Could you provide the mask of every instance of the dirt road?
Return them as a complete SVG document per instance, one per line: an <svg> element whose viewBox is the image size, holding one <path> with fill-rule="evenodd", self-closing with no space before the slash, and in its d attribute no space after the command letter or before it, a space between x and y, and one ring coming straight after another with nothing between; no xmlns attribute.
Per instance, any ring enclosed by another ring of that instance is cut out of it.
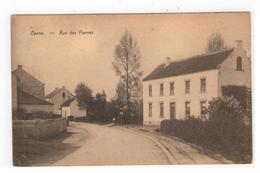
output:
<svg viewBox="0 0 260 173"><path fill-rule="evenodd" d="M55 162L52 166L73 165L73 166L80 165L145 165L184 164L214 164L231 163L220 156L210 153L206 153L180 141L170 138L151 133L145 132L132 128L126 128L117 126L97 125L95 124L72 122L68 130L70 132L74 134L62 142L79 148L78 149Z"/></svg>

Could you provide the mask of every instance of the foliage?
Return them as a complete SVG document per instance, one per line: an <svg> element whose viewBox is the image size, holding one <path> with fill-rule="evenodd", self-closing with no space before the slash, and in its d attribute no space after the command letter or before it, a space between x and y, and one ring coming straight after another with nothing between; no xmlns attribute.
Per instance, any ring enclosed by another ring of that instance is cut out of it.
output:
<svg viewBox="0 0 260 173"><path fill-rule="evenodd" d="M222 154L226 157L238 163L250 163L252 158L252 127L244 124L243 119L243 114L244 112L238 101L232 97L225 97L223 98L216 98L210 101L207 110L209 118L207 121L191 117L185 120L165 120L161 122L161 130L163 133L170 134L174 136L178 137L188 142L194 143Z"/></svg>
<svg viewBox="0 0 260 173"><path fill-rule="evenodd" d="M79 83L76 88L75 91L76 96L75 94L75 96L78 102L78 107L79 105L80 110L86 110L86 112L91 110L93 103L92 89L91 89L86 85L83 83Z"/></svg>
<svg viewBox="0 0 260 173"><path fill-rule="evenodd" d="M210 121L219 121L223 120L227 121L227 120L239 122L237 123L243 123L243 114L244 110L241 106L239 101L232 96L231 97L215 98L214 98L210 101L209 101L207 109L207 113Z"/></svg>
<svg viewBox="0 0 260 173"><path fill-rule="evenodd" d="M132 106L131 108L133 101L141 97L141 80L140 80L142 73L140 69L141 64L140 61L141 56L140 53L139 48L136 41L133 37L130 32L126 31L125 32L122 37L119 44L116 46L115 51L114 61L112 64L117 76L121 77L120 78L117 87L117 98L122 105L120 105L122 110L126 115L130 115L133 111Z"/></svg>
<svg viewBox="0 0 260 173"><path fill-rule="evenodd" d="M247 88L248 87L244 86L228 85L226 86L222 86L222 92L223 96L230 97L232 96L233 97L239 101L241 106L245 111L247 108L247 96L248 98L247 92Z"/></svg>
<svg viewBox="0 0 260 173"><path fill-rule="evenodd" d="M94 99L92 103L92 110L91 108L92 112L90 112L98 118L103 118L101 117L105 116L106 112L106 105L107 103L106 98L106 94L104 90L102 93L97 93L95 98Z"/></svg>
<svg viewBox="0 0 260 173"><path fill-rule="evenodd" d="M220 51L225 49L226 47L225 48L225 43L223 38L221 34L218 32L214 32L216 33L213 33L209 36L207 44L206 52L208 53L212 53Z"/></svg>

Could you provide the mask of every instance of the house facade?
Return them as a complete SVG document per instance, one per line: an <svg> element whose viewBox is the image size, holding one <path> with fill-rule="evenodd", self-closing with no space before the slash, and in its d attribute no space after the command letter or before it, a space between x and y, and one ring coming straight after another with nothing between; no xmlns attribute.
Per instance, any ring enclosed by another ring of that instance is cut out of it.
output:
<svg viewBox="0 0 260 173"><path fill-rule="evenodd" d="M66 101L72 98L74 98L73 94L70 92L63 86L64 87L58 88L57 88L50 93L46 96L45 95L45 100L53 104L53 113L56 114L61 114L61 105Z"/></svg>
<svg viewBox="0 0 260 173"><path fill-rule="evenodd" d="M18 65L18 68L13 71L12 72L12 103L13 119L17 118L17 113L19 109L25 113L32 113L39 112L52 113L53 111L53 104L50 103L44 100L44 83L43 83L38 79L26 71L24 70L22 65Z"/></svg>
<svg viewBox="0 0 260 173"><path fill-rule="evenodd" d="M143 121L145 125L159 125L162 120L167 119L184 119L191 115L196 117L205 118L205 109L209 100L213 98L222 96L222 87L231 85L251 87L250 68L250 60L247 56L246 52L243 48L241 40L238 40L235 48L222 51L216 53L199 55L177 61L171 61L168 59L165 63L160 65L147 76L143 81Z"/></svg>
<svg viewBox="0 0 260 173"><path fill-rule="evenodd" d="M25 92L38 97L43 98L44 98L44 94L45 84L43 83L38 79L26 71L24 70L22 65L18 65L17 69L12 72L12 74L16 77L17 83L17 88Z"/></svg>
<svg viewBox="0 0 260 173"><path fill-rule="evenodd" d="M87 115L85 110L80 110L78 104L78 102L76 98L71 98L73 99L70 99L64 102L61 106L62 117L74 116L72 117L76 118L81 117L86 117L86 115Z"/></svg>

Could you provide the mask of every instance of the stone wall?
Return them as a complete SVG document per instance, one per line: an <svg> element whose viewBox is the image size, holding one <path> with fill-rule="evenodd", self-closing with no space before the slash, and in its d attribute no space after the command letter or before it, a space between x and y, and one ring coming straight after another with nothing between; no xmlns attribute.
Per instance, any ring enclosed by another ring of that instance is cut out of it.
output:
<svg viewBox="0 0 260 173"><path fill-rule="evenodd" d="M67 124L67 119L65 118L58 118L56 119L51 119L43 120L37 119L39 120L13 120L13 134L14 138L25 138L42 139L46 139L52 136L54 136L60 133L61 132L66 130Z"/></svg>
<svg viewBox="0 0 260 173"><path fill-rule="evenodd" d="M25 111L27 113L41 112L52 113L53 111L53 105L50 104L46 105L48 104L44 105L32 105L20 104L18 107Z"/></svg>

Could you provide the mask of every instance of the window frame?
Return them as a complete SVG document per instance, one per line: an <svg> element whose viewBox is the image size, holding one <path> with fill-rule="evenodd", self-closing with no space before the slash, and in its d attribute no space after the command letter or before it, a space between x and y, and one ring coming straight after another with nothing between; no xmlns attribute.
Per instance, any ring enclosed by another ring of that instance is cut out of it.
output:
<svg viewBox="0 0 260 173"><path fill-rule="evenodd" d="M200 80L200 92L202 92L202 93L207 91L207 82L206 77L201 77ZM202 80L206 81L205 82L204 88L202 84L203 84L202 81ZM204 90L203 91L203 89L204 89Z"/></svg>
<svg viewBox="0 0 260 173"><path fill-rule="evenodd" d="M151 97L152 97L152 85L149 85L148 88L148 96Z"/></svg>
<svg viewBox="0 0 260 173"><path fill-rule="evenodd" d="M150 103L152 102L148 103L148 117L152 117L152 103Z"/></svg>
<svg viewBox="0 0 260 173"><path fill-rule="evenodd" d="M236 70L239 71L243 71L243 67L242 62L243 61L241 56L238 56L236 59Z"/></svg>
<svg viewBox="0 0 260 173"><path fill-rule="evenodd" d="M185 116L187 119L190 115L191 117L191 102L189 101L185 101ZM189 114L186 113L189 112ZM188 108L188 109L187 110L187 108Z"/></svg>
<svg viewBox="0 0 260 173"><path fill-rule="evenodd" d="M201 100L200 103L200 114L201 118L206 118L206 112L205 112L207 107L207 105L206 107L207 101L205 100ZM204 104L204 110L203 109L203 102ZM203 114L203 110L204 112Z"/></svg>
<svg viewBox="0 0 260 173"><path fill-rule="evenodd" d="M159 103L160 109L160 118L164 118L164 103L162 102Z"/></svg>
<svg viewBox="0 0 260 173"><path fill-rule="evenodd" d="M164 96L164 84L162 83L160 83L160 96Z"/></svg>
<svg viewBox="0 0 260 173"><path fill-rule="evenodd" d="M190 93L190 89L191 81L189 80L185 80L185 88L184 86L185 90L185 94L189 94ZM187 84L188 84L188 85L187 86Z"/></svg>
<svg viewBox="0 0 260 173"><path fill-rule="evenodd" d="M175 93L175 82L173 81L169 83L169 87L170 91L169 90L169 95L174 95Z"/></svg>

